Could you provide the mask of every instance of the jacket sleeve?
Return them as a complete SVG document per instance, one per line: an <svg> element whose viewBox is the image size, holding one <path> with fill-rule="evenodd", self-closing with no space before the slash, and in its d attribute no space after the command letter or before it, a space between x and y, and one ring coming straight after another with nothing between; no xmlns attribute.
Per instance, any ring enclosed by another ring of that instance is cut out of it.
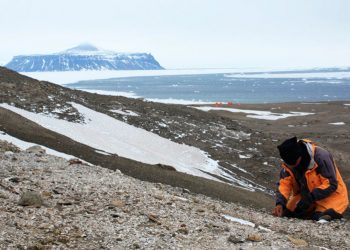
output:
<svg viewBox="0 0 350 250"><path fill-rule="evenodd" d="M334 192L335 192L338 186L338 183L336 175L336 167L334 163L333 159L330 153L329 154L326 150L319 148L317 148L317 154L315 158L316 163L318 164L318 168L316 170L320 178L321 182L321 184L313 190L312 190L311 194L313 198L315 201L324 199L325 198L329 196Z"/></svg>
<svg viewBox="0 0 350 250"><path fill-rule="evenodd" d="M287 201L289 198L292 191L293 183L292 177L289 173L288 171L287 171L283 168L280 173L280 176L278 184L277 182L276 201L276 205L281 205L284 207L286 207Z"/></svg>

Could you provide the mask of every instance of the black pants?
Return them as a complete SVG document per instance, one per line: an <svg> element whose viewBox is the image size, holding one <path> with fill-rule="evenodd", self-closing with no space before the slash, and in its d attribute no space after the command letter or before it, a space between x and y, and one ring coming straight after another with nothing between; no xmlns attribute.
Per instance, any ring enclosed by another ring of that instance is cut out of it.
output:
<svg viewBox="0 0 350 250"><path fill-rule="evenodd" d="M316 220L316 221L320 219L320 217L327 215L329 216L331 220L337 219L341 219L343 216L335 211L334 209L328 209L323 212L317 212L307 213L306 211L300 210L291 211L287 209L285 209L283 215L283 216L291 218L308 219Z"/></svg>
<svg viewBox="0 0 350 250"><path fill-rule="evenodd" d="M323 212L316 212L313 214L313 218L311 219L315 220L319 220L321 216L329 215L331 219L332 220L337 219L341 219L343 216L335 211L334 209L328 209Z"/></svg>

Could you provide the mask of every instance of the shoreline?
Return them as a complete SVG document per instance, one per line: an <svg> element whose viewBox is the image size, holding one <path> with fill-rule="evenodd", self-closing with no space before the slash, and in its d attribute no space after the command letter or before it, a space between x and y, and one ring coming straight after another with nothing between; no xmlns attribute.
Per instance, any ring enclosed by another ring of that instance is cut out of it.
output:
<svg viewBox="0 0 350 250"><path fill-rule="evenodd" d="M193 100L189 100L170 98L163 99L157 98L147 98L140 96L133 92L114 91L108 90L89 89L75 88L71 88L65 85L63 86L73 90L77 90L85 92L107 96L119 96L136 99L140 99L146 101L159 103L166 104L191 105L210 105L217 106L218 103L220 107L230 106L230 101L209 101ZM251 102L245 102L233 103L233 106L248 105L262 105L285 104L313 104L322 103L343 102L347 102L350 106L350 99L348 100L317 100L313 101L303 100L298 101L278 102L255 102L257 103Z"/></svg>
<svg viewBox="0 0 350 250"><path fill-rule="evenodd" d="M81 71L64 71L42 72L18 72L21 74L43 81L53 82L60 85L79 82L79 81L98 80L104 80L116 78L141 77L154 76L170 76L193 75L227 74L227 77L248 78L246 77L255 78L274 78L284 76L282 77L299 78L308 78L312 79L317 78L327 78L331 79L350 78L350 71L344 71L324 72L316 71L312 72L288 71L263 71L259 72L255 69L239 69L235 68L231 69L225 68L227 69L175 69L153 70L115 70L87 71L89 70Z"/></svg>

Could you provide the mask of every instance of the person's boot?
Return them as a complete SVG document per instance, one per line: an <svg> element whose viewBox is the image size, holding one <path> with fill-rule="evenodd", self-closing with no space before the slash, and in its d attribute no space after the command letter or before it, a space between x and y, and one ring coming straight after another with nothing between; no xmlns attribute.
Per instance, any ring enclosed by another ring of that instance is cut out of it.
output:
<svg viewBox="0 0 350 250"><path fill-rule="evenodd" d="M318 222L323 223L328 222L332 220L332 217L330 215L326 214L324 215L323 215L318 218Z"/></svg>

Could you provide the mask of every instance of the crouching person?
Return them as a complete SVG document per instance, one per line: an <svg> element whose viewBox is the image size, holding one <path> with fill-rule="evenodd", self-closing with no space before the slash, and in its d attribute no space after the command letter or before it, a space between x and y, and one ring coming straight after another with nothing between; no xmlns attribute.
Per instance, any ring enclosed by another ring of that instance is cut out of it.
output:
<svg viewBox="0 0 350 250"><path fill-rule="evenodd" d="M277 147L283 161L276 196L276 206L273 211L273 215L280 217L292 217L304 219L325 220L340 219L348 206L348 195L346 186L335 163L331 154L323 148L317 146L312 142L308 140L298 140L294 137L285 141Z"/></svg>

